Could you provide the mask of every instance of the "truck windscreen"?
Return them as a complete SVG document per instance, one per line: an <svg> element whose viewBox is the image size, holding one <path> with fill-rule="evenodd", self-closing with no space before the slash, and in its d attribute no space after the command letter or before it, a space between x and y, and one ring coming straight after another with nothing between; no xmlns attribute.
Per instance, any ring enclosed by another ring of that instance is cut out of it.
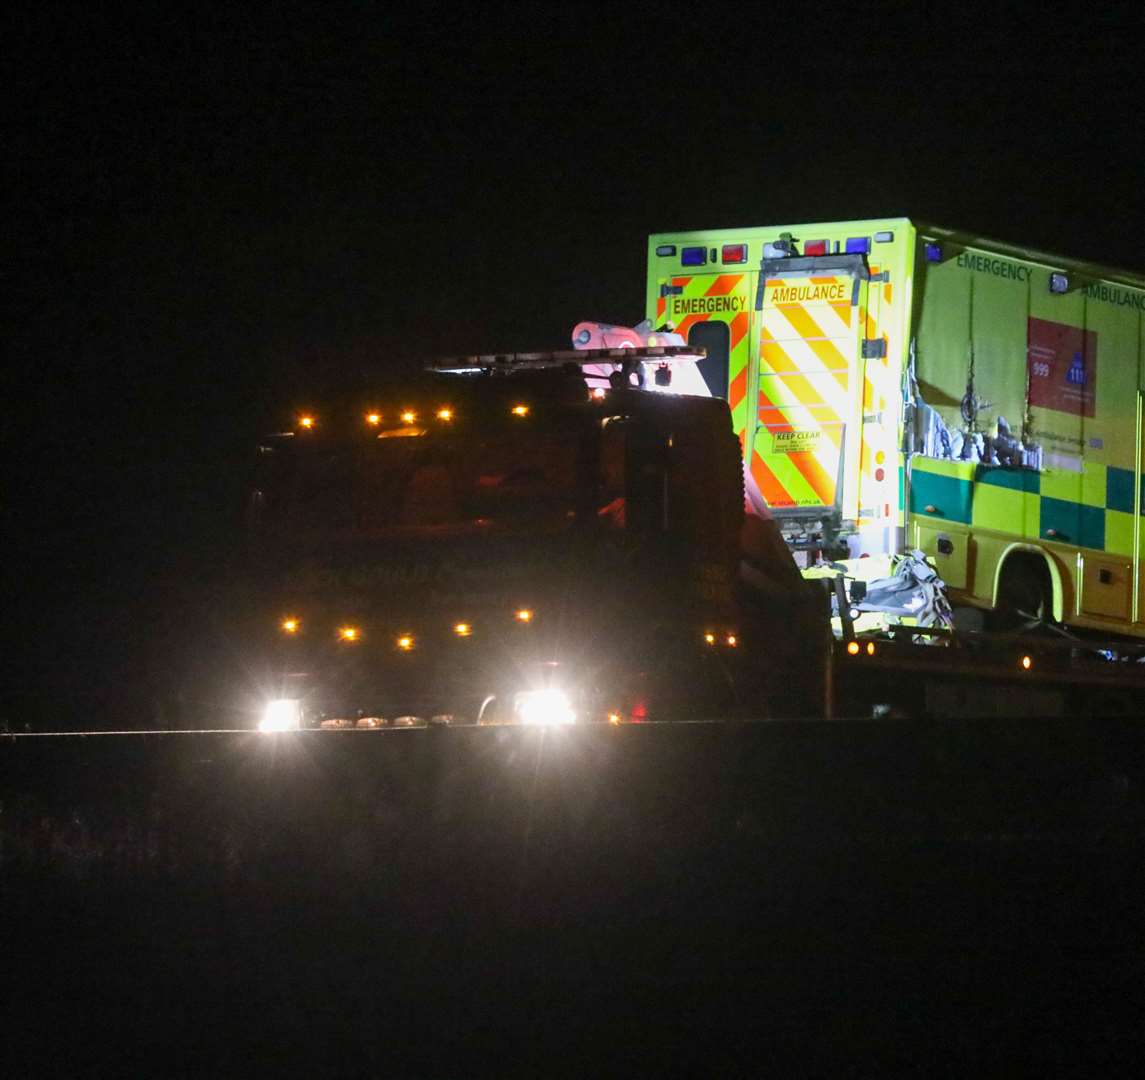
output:
<svg viewBox="0 0 1145 1080"><path fill-rule="evenodd" d="M577 453L570 453L570 433L522 426L516 430L496 430L478 438L391 437L360 443L306 443L294 440L260 448L259 470L251 500L252 523L258 533L290 541L360 540L400 532L449 529L479 523L510 529L560 528L575 517L577 502Z"/></svg>

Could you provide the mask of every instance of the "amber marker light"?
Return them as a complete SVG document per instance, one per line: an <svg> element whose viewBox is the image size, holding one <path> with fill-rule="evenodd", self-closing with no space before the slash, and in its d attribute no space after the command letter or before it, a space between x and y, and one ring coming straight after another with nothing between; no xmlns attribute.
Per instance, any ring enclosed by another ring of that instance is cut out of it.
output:
<svg viewBox="0 0 1145 1080"><path fill-rule="evenodd" d="M517 621L523 624L526 624L532 621L534 617L534 613L531 609L525 608L520 608L515 613L515 617Z"/></svg>
<svg viewBox="0 0 1145 1080"><path fill-rule="evenodd" d="M401 421L406 424L413 424L417 419L417 413L413 410L406 409L400 415Z"/></svg>
<svg viewBox="0 0 1145 1080"><path fill-rule="evenodd" d="M589 396L590 400L597 402L603 401L606 396L606 392L604 388L600 387L596 387L591 390Z"/></svg>
<svg viewBox="0 0 1145 1080"><path fill-rule="evenodd" d="M847 646L847 653L852 656L857 656L860 651L860 644L856 641L850 641Z"/></svg>
<svg viewBox="0 0 1145 1080"><path fill-rule="evenodd" d="M522 418L528 416L530 410L528 405L522 404L516 404L510 410L512 415Z"/></svg>
<svg viewBox="0 0 1145 1080"><path fill-rule="evenodd" d="M736 647L738 643L738 637L734 634L728 634L725 640L727 646L732 647Z"/></svg>
<svg viewBox="0 0 1145 1080"><path fill-rule="evenodd" d="M1020 664L1023 670L1030 670L1032 667L1032 658L1028 655L1024 655L1021 659Z"/></svg>
<svg viewBox="0 0 1145 1080"><path fill-rule="evenodd" d="M396 645L399 650L405 652L412 651L415 644L415 640L413 634L402 634L396 640Z"/></svg>
<svg viewBox="0 0 1145 1080"><path fill-rule="evenodd" d="M338 633L339 640L349 643L354 643L360 640L361 636L360 630L354 626L347 625L339 628Z"/></svg>
<svg viewBox="0 0 1145 1080"><path fill-rule="evenodd" d="M454 625L453 630L456 635L460 637L467 637L472 635L472 625L466 622L459 622Z"/></svg>
<svg viewBox="0 0 1145 1080"><path fill-rule="evenodd" d="M305 430L312 430L315 426L316 422L315 417L309 414L300 416L298 422L300 427Z"/></svg>
<svg viewBox="0 0 1145 1080"><path fill-rule="evenodd" d="M382 414L373 411L366 414L365 419L367 423L372 426L378 426L382 420Z"/></svg>
<svg viewBox="0 0 1145 1080"><path fill-rule="evenodd" d="M436 415L437 419L444 422L448 422L452 420L454 415L453 410L448 407L443 407L437 410Z"/></svg>
<svg viewBox="0 0 1145 1080"><path fill-rule="evenodd" d="M716 635L711 632L705 632L703 636L705 642L709 645L714 645L716 642Z"/></svg>
<svg viewBox="0 0 1145 1080"><path fill-rule="evenodd" d="M876 646L874 642L868 642L866 647L866 651L868 656L874 656L876 651Z"/></svg>
<svg viewBox="0 0 1145 1080"><path fill-rule="evenodd" d="M289 635L294 635L299 631L301 623L299 619L292 616L288 616L281 621L280 628L283 632Z"/></svg>
<svg viewBox="0 0 1145 1080"><path fill-rule="evenodd" d="M608 717L607 718L609 723L615 726L620 725L622 718L620 712L613 711L608 713Z"/></svg>

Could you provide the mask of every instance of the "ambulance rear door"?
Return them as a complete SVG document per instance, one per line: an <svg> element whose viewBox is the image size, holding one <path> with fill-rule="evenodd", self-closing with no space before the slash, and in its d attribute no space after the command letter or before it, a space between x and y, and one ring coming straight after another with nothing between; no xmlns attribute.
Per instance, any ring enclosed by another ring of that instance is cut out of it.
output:
<svg viewBox="0 0 1145 1080"><path fill-rule="evenodd" d="M694 261L695 265L683 265L669 275L657 275L654 325L660 327L671 324L690 346L706 348L707 358L697 365L703 384L676 386L674 373L673 388L687 393L696 392L727 399L732 411L734 428L743 443L748 419L747 386L755 273L746 265L749 246L745 244L683 247L681 262Z"/></svg>
<svg viewBox="0 0 1145 1080"><path fill-rule="evenodd" d="M865 354L871 350L865 343L861 313L865 309L869 272L860 254L763 259L754 304L758 317L759 359L754 395L757 401L750 442L750 493L761 498L768 511L778 519L821 519L834 525L858 520L859 508Z"/></svg>

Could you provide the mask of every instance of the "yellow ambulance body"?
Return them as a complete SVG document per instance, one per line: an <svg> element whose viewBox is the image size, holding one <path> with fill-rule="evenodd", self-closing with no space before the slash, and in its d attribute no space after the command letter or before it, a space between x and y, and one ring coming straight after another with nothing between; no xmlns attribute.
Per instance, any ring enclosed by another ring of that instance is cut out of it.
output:
<svg viewBox="0 0 1145 1080"><path fill-rule="evenodd" d="M1145 387L1145 278L901 218L657 234L650 238L646 317L709 351L701 371L710 393L728 398L744 455L749 508L777 519L791 548L807 562L820 554L848 560L920 548L934 561L956 602L984 608L1030 608L1069 625L1145 636L1145 585L1142 581L1142 394Z"/></svg>

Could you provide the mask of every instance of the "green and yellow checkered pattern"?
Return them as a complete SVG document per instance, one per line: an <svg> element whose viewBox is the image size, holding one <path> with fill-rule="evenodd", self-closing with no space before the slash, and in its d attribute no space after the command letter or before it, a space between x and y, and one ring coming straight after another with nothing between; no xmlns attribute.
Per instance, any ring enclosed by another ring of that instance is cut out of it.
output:
<svg viewBox="0 0 1145 1080"><path fill-rule="evenodd" d="M960 523L1032 540L1036 539L1129 556L1133 554L1135 494L1134 470L1086 462L1083 471L1049 470L1043 472L918 457L912 458L908 508L912 515ZM1145 500L1137 499L1137 509L1145 509Z"/></svg>

